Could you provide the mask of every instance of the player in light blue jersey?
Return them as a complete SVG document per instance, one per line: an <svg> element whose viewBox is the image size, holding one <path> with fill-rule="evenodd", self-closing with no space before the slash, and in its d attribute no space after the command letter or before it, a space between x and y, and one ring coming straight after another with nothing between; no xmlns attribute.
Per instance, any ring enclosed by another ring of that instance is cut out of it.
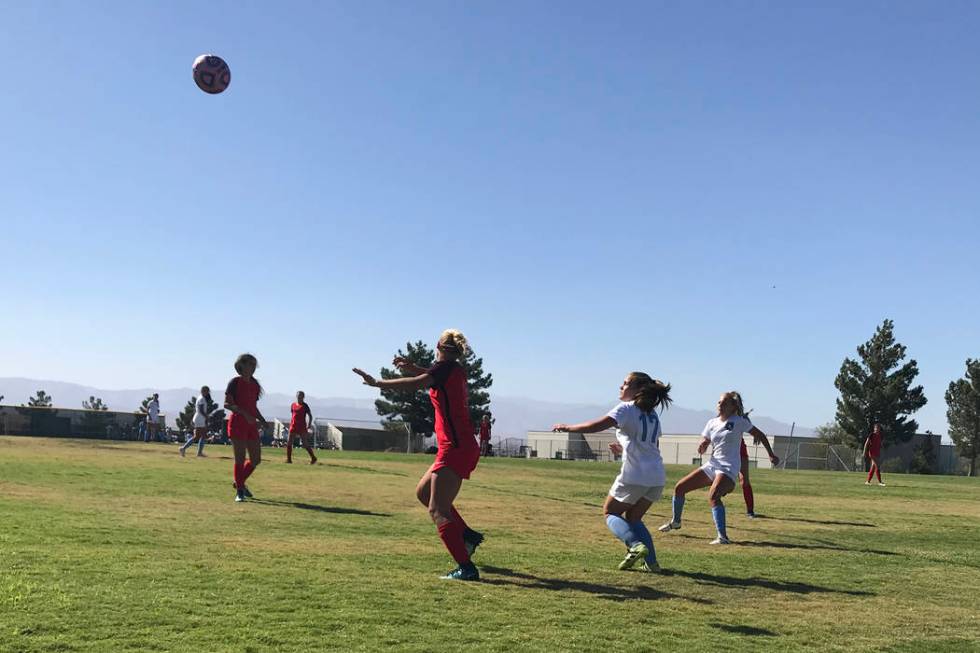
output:
<svg viewBox="0 0 980 653"><path fill-rule="evenodd" d="M641 519L652 504L660 499L666 480L665 471L659 447L661 425L657 409L664 410L671 402L669 392L672 387L641 372L631 372L623 382L619 391L620 402L604 416L592 421L574 425L556 424L552 430L582 433L594 433L615 427L617 441L609 444L612 453L623 456L621 471L612 484L604 505L607 528L627 546L626 558L618 565L621 570L630 569L640 560L639 570L656 572L659 568L651 534Z"/></svg>

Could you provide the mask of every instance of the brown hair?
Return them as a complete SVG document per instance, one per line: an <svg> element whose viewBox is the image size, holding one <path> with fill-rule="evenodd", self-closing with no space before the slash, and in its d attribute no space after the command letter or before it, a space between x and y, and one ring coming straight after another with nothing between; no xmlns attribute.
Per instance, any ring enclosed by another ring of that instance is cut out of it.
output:
<svg viewBox="0 0 980 653"><path fill-rule="evenodd" d="M256 368L258 367L257 357L249 353L243 353L235 360L234 368L240 376L245 366L250 363ZM255 382L259 389L259 396L261 397L263 393L263 389L258 379L253 376L252 379Z"/></svg>
<svg viewBox="0 0 980 653"><path fill-rule="evenodd" d="M672 401L669 395L671 388L670 384L654 379L644 372L631 372L630 377L630 385L636 385L638 389L633 400L636 406L646 414L657 408L662 410L668 408Z"/></svg>
<svg viewBox="0 0 980 653"><path fill-rule="evenodd" d="M724 394L724 398L733 402L735 407L735 414L739 416L745 417L746 413L744 406L743 400L739 392L735 391L729 391Z"/></svg>

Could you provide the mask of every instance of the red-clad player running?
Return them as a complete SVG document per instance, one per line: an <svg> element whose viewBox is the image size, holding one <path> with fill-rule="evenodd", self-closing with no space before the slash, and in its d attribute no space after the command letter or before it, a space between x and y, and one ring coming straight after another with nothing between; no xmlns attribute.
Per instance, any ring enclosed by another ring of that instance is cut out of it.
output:
<svg viewBox="0 0 980 653"><path fill-rule="evenodd" d="M481 456L486 456L488 453L488 448L491 438L491 423L489 414L484 414L481 420L479 434L480 450Z"/></svg>
<svg viewBox="0 0 980 653"><path fill-rule="evenodd" d="M438 446L435 462L420 479L416 492L418 500L426 506L444 544L459 566L441 578L448 580L479 580L479 572L470 557L483 540L483 535L469 528L453 504L463 482L477 466L480 454L469 414L466 372L457 361L470 351L466 338L458 330L450 329L443 332L438 341L435 365L428 369L422 368L401 357L395 358L394 365L406 376L394 379L379 380L357 368L352 370L362 377L366 385L383 389L395 389L409 392L423 388L429 388L430 399L435 410L435 429Z"/></svg>
<svg viewBox="0 0 980 653"><path fill-rule="evenodd" d="M303 448L309 453L311 465L316 464L317 460L312 447L309 442L309 431L313 423L313 419L310 407L305 401L305 394L302 390L296 393L296 401L291 406L291 418L286 450L286 463L292 463L293 439L299 435Z"/></svg>
<svg viewBox="0 0 980 653"><path fill-rule="evenodd" d="M236 489L236 502L241 502L253 496L245 485L246 480L261 462L261 446L257 424L266 425L266 421L257 408L257 402L262 393L262 389L254 374L257 367L257 360L252 354L243 354L235 361L235 369L238 375L229 382L226 391L224 408L232 414L228 422L228 435L232 442L234 455L234 482Z"/></svg>
<svg viewBox="0 0 980 653"><path fill-rule="evenodd" d="M870 459L871 463L866 482L866 485L870 485L873 475L877 476L878 485L885 486L881 478L879 459L881 454L882 444L882 433L880 424L875 423L864 445L863 456Z"/></svg>

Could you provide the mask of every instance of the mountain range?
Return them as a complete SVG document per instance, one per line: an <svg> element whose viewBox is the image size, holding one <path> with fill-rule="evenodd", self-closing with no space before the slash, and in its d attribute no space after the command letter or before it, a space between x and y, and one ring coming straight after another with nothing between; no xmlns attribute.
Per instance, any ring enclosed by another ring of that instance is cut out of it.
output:
<svg viewBox="0 0 980 653"><path fill-rule="evenodd" d="M168 415L167 423L172 426L174 417L198 391L191 388L162 389L148 388L110 390L57 381L9 377L0 379L0 404L11 405L25 404L40 389L52 396L55 407L82 408L82 401L94 396L102 399L110 410L135 411L145 398L155 392L159 394L161 411ZM594 419L605 414L614 403L598 404L542 401L523 397L492 396L491 410L495 419L493 433L495 439L509 437L523 438L528 430L548 430L555 422L571 423ZM379 423L372 399L306 396L315 417L341 422L363 423L366 427ZM663 431L670 434L700 433L706 421L714 416L713 411L688 409L674 405L662 415ZM289 406L295 398L291 394L267 392L260 403L260 408L268 419L278 418L288 422ZM773 418L753 414L751 420L764 432L775 435L789 435L791 425ZM804 437L813 436L813 429L797 425L793 434ZM212 395L220 403L222 388L212 388Z"/></svg>

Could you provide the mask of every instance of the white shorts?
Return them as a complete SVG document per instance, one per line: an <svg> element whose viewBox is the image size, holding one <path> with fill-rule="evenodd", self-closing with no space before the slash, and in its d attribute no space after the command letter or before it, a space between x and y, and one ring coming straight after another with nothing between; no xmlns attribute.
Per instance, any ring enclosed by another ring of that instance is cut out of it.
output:
<svg viewBox="0 0 980 653"><path fill-rule="evenodd" d="M192 424L194 428L205 428L207 425L207 420L205 416L197 414L195 414L193 418Z"/></svg>
<svg viewBox="0 0 980 653"><path fill-rule="evenodd" d="M652 502L656 502L661 498L663 490L663 486L649 486L623 483L617 479L612 485L608 494L619 502L634 505L641 499L645 498Z"/></svg>
<svg viewBox="0 0 980 653"><path fill-rule="evenodd" d="M713 460L709 460L706 464L702 465L700 469L713 481L716 477L718 473L722 473L736 483L738 480L739 469L728 466L724 466Z"/></svg>

